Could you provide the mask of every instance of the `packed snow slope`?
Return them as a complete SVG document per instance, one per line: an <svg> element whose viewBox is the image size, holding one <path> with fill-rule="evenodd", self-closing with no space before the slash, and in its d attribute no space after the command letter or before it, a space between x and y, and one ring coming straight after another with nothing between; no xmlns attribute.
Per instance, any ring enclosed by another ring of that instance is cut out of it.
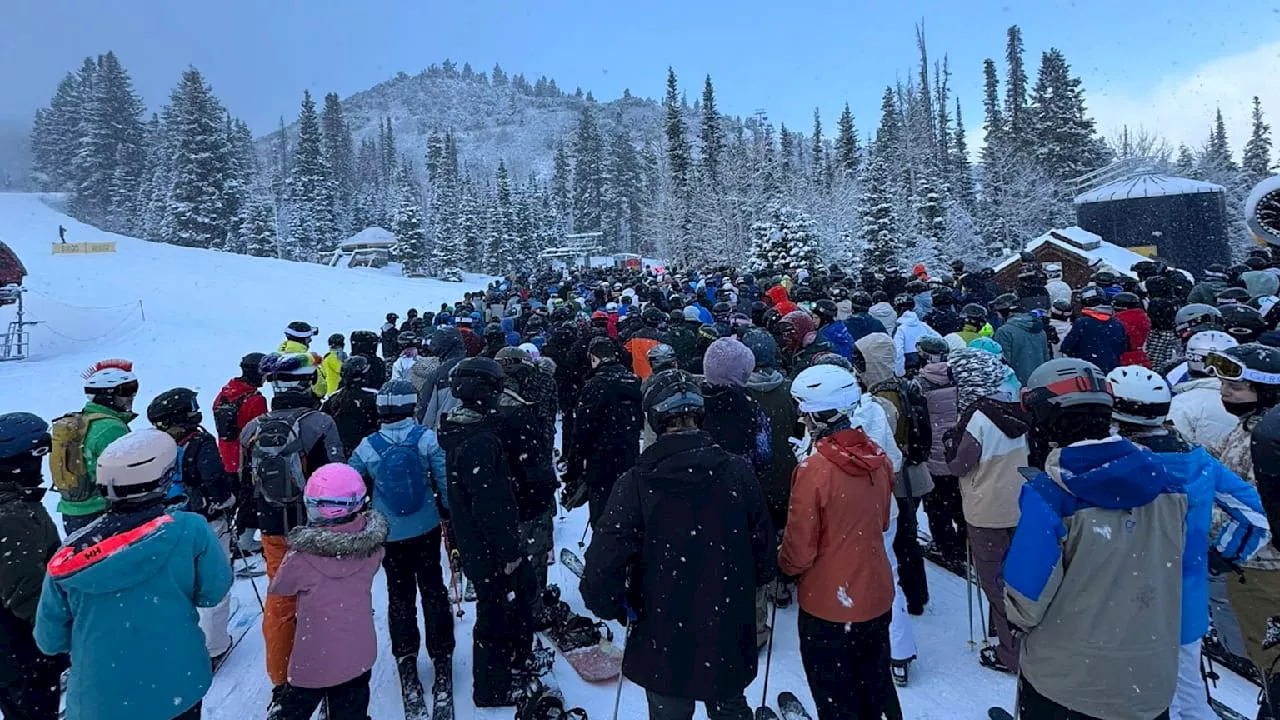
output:
<svg viewBox="0 0 1280 720"><path fill-rule="evenodd" d="M197 389L206 412L219 387L236 372L239 358L246 352L274 350L290 320L305 320L321 326L320 346L329 333L378 328L387 311L437 307L485 284L486 278L473 275L463 284L407 279L376 271L337 269L167 246L101 232L59 213L37 195L0 195L0 238L18 252L29 270L27 303L30 318L45 322L32 331L38 354L24 362L0 363L0 412L28 410L49 418L81 406L80 370L99 359L116 356L134 359L142 388L136 409L142 413L152 396L176 385ZM981 668L967 641L966 583L929 564L930 602L923 617L913 618L919 651L909 686L898 691L908 720L982 720L989 705L1013 706L1014 679ZM205 720L242 720L263 717L270 695L254 587L248 579L236 580L232 631L246 630L205 698ZM373 670L370 715L374 720L403 718L398 679L388 640L385 583L380 573L374 585L374 614L381 652ZM779 691L793 691L813 710L799 654L796 606L779 611L769 683L770 706ZM473 603L454 624L458 645L454 661L457 718L511 719L512 710L476 710L471 701ZM584 707L594 720L612 717L614 685L587 685L559 657L553 671L570 705ZM1223 680L1215 695L1252 718L1256 707L1256 690L1224 669ZM71 242L117 242L114 255L54 256L49 253L60 223ZM556 547L580 552L578 541L587 522L586 507L556 518ZM626 682L619 718L636 720L648 717L643 689ZM577 613L584 613L574 576L557 564L548 573ZM759 676L746 692L752 707L760 704L765 663L762 651ZM419 654L424 680L432 677L425 650ZM0 322L12 319L12 307L0 309ZM266 593L266 578L259 578L256 591ZM622 628L613 627L620 643Z"/></svg>

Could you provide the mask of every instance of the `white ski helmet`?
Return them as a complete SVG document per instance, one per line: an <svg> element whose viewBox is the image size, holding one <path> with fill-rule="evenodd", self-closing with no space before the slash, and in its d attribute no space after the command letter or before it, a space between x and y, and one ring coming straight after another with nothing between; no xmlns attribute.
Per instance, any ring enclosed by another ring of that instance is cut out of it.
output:
<svg viewBox="0 0 1280 720"><path fill-rule="evenodd" d="M96 481L109 502L140 502L165 499L175 474L178 455L177 445L170 435L153 427L126 434L108 445L97 460Z"/></svg>
<svg viewBox="0 0 1280 720"><path fill-rule="evenodd" d="M115 358L99 361L82 373L85 394L94 397L104 396L111 397L131 397L137 394L138 382L133 370L133 363L128 360Z"/></svg>
<svg viewBox="0 0 1280 720"><path fill-rule="evenodd" d="M1114 398L1112 417L1116 421L1134 425L1161 426L1168 414L1172 399L1172 393L1166 380L1150 369L1140 366L1122 366L1111 371L1107 376Z"/></svg>
<svg viewBox="0 0 1280 720"><path fill-rule="evenodd" d="M1222 351L1239 345L1236 339L1226 332L1217 330L1207 330L1195 334L1188 340L1185 354L1188 367L1190 371L1202 374L1208 374L1203 362L1209 353Z"/></svg>
<svg viewBox="0 0 1280 720"><path fill-rule="evenodd" d="M860 401L862 393L857 378L852 372L836 365L826 364L818 364L803 371L792 381L791 392L801 413L817 413L831 411L846 413Z"/></svg>

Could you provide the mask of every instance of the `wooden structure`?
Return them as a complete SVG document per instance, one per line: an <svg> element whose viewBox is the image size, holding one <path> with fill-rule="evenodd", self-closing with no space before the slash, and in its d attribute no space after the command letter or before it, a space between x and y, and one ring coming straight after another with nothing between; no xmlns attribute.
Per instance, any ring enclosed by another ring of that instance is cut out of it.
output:
<svg viewBox="0 0 1280 720"><path fill-rule="evenodd" d="M20 286L28 272L14 251L2 241L0 241L0 289L9 286ZM18 293L10 293L0 294L0 306L12 304L17 301Z"/></svg>
<svg viewBox="0 0 1280 720"><path fill-rule="evenodd" d="M1135 276L1131 269L1133 264L1148 259L1141 254L1104 241L1096 235L1075 226L1068 228L1051 230L1028 244L1026 250L1032 253L1040 264L1055 263L1061 264L1063 280L1074 288L1084 287L1094 273L1105 268L1122 275ZM1020 265L1020 255L1013 254L994 266L996 283L1004 288L1015 288Z"/></svg>

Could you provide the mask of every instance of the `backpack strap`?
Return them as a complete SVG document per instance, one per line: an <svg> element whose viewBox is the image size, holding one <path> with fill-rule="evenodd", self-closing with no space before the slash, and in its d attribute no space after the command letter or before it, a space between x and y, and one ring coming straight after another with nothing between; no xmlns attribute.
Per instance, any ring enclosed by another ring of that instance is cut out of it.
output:
<svg viewBox="0 0 1280 720"><path fill-rule="evenodd" d="M377 432L372 434L367 438L373 450L380 458L390 449L391 445L387 438L381 432Z"/></svg>

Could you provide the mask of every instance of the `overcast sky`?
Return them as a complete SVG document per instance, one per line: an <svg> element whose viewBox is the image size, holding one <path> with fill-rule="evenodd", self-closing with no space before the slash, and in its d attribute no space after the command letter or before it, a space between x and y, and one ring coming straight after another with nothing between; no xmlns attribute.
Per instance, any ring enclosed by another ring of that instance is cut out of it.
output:
<svg viewBox="0 0 1280 720"><path fill-rule="evenodd" d="M788 2L778 0L594 2L575 0L526 2L403 0L224 0L212 2L157 0L0 0L0 121L28 122L35 109L47 102L59 78L87 55L115 50L151 109L159 108L187 64L200 68L228 108L261 133L296 115L302 88L348 96L402 71L412 74L447 57L488 72L497 61L510 73L552 77L567 91L578 85L610 100L627 88L639 96L660 97L668 64L674 66L693 100L705 74L711 73L722 110L739 115L765 109L771 119L808 132L817 106L829 131L843 103L850 102L862 132L874 130L882 87L915 71L914 24L924 18L933 55L950 55L954 91L961 96L971 131L980 123L982 59L1003 56L1005 27L1016 22L1023 30L1032 80L1041 50L1057 45L1084 81L1090 105L1105 133L1125 123L1156 128L1174 141L1201 142L1218 102L1228 116L1234 149L1239 152L1252 94L1260 94L1274 121L1280 109L1280 0L1206 2L1202 0L972 0L968 2L867 0Z"/></svg>

